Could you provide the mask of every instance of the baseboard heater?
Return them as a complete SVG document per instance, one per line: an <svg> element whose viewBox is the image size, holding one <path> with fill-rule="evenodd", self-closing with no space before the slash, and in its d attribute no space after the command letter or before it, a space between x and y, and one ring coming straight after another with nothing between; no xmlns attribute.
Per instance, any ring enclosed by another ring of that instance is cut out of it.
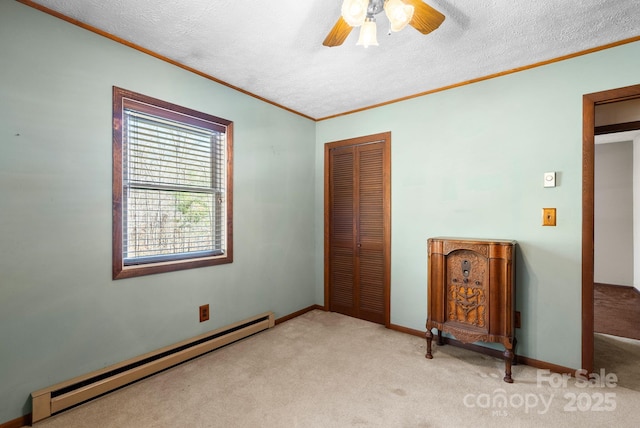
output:
<svg viewBox="0 0 640 428"><path fill-rule="evenodd" d="M36 391L32 393L32 422L37 422L59 412L176 365L274 326L274 313L267 312L239 322L157 350L73 379Z"/></svg>

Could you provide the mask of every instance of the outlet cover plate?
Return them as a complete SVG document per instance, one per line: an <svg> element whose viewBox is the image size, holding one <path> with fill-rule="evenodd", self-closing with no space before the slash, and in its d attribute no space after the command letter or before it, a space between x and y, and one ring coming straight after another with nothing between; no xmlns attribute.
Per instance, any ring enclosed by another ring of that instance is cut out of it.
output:
<svg viewBox="0 0 640 428"><path fill-rule="evenodd" d="M206 304L199 307L199 321L202 322L209 320L210 315L209 308L209 304Z"/></svg>

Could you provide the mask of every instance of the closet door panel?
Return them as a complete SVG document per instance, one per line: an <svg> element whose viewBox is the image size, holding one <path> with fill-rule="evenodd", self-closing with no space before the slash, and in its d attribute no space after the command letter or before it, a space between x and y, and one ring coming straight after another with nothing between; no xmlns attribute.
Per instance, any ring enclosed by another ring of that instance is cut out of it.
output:
<svg viewBox="0 0 640 428"><path fill-rule="evenodd" d="M329 264L331 295L330 310L352 316L357 316L356 304L355 273L356 224L355 219L355 152L354 147L335 148L331 152L330 184L331 204L330 251Z"/></svg>
<svg viewBox="0 0 640 428"><path fill-rule="evenodd" d="M358 309L361 318L380 323L384 323L384 287L385 283L384 264L384 193L383 168L384 146L382 142L358 146L357 153L357 217L358 283Z"/></svg>
<svg viewBox="0 0 640 428"><path fill-rule="evenodd" d="M386 133L329 143L325 147L325 299L329 310L386 325L389 323L390 239L390 133Z"/></svg>

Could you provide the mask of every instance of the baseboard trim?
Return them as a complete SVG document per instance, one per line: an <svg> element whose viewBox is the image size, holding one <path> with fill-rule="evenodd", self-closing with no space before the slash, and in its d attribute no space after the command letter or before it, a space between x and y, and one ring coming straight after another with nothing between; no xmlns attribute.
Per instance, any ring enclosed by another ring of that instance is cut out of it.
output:
<svg viewBox="0 0 640 428"><path fill-rule="evenodd" d="M420 337L425 338L425 332L394 324L390 324L388 328L392 330L397 331L408 334Z"/></svg>
<svg viewBox="0 0 640 428"><path fill-rule="evenodd" d="M624 285L611 284L603 283L598 283L594 282L594 287L598 286L603 287L622 288L627 289L631 289L631 291L635 292L635 293L640 295L640 290L634 286Z"/></svg>
<svg viewBox="0 0 640 428"><path fill-rule="evenodd" d="M629 288L635 288L634 286L628 285L615 284L605 283L594 282L594 286L614 287Z"/></svg>
<svg viewBox="0 0 640 428"><path fill-rule="evenodd" d="M547 369L552 372L557 373L564 374L568 374L572 376L575 376L577 369L570 368L546 362L523 356L518 356L517 358L518 362L538 369Z"/></svg>
<svg viewBox="0 0 640 428"><path fill-rule="evenodd" d="M516 361L520 364L527 365L539 369L547 369L555 373L575 375L576 369L566 367L538 360L528 357L520 355L516 355ZM490 348L475 344L470 344L464 343L452 338L443 337L444 344L470 350L500 359L504 358L502 351L496 349ZM390 324L389 329L424 338L426 340L424 331L417 330L393 324Z"/></svg>
<svg viewBox="0 0 640 428"><path fill-rule="evenodd" d="M326 310L323 306L316 304L307 307L293 313L284 316L275 320L275 325L282 323L302 315L313 310L319 309L320 310Z"/></svg>
<svg viewBox="0 0 640 428"><path fill-rule="evenodd" d="M0 428L20 428L24 426L30 426L32 423L31 413L28 414L20 417L0 424Z"/></svg>
<svg viewBox="0 0 640 428"><path fill-rule="evenodd" d="M569 374L573 376L577 370L543 361L516 354L516 360L518 364L522 364L539 369L547 369L554 373ZM475 344L467 344L451 338L443 337L443 343L458 347L471 350L500 359L504 359L503 351L496 349L490 348Z"/></svg>

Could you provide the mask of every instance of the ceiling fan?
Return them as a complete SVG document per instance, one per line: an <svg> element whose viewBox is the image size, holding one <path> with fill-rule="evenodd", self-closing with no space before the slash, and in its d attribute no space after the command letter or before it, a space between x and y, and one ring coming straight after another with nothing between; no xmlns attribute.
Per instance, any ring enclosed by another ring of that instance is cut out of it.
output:
<svg viewBox="0 0 640 428"><path fill-rule="evenodd" d="M390 31L400 31L407 25L411 25L423 34L427 34L438 28L445 19L444 15L426 4L421 0L344 0L341 10L341 15L338 20L325 39L322 45L330 47L341 45L349 35L353 27L361 27L359 40L357 44L365 47L378 45L376 35L376 20L375 16L384 10L390 22Z"/></svg>

